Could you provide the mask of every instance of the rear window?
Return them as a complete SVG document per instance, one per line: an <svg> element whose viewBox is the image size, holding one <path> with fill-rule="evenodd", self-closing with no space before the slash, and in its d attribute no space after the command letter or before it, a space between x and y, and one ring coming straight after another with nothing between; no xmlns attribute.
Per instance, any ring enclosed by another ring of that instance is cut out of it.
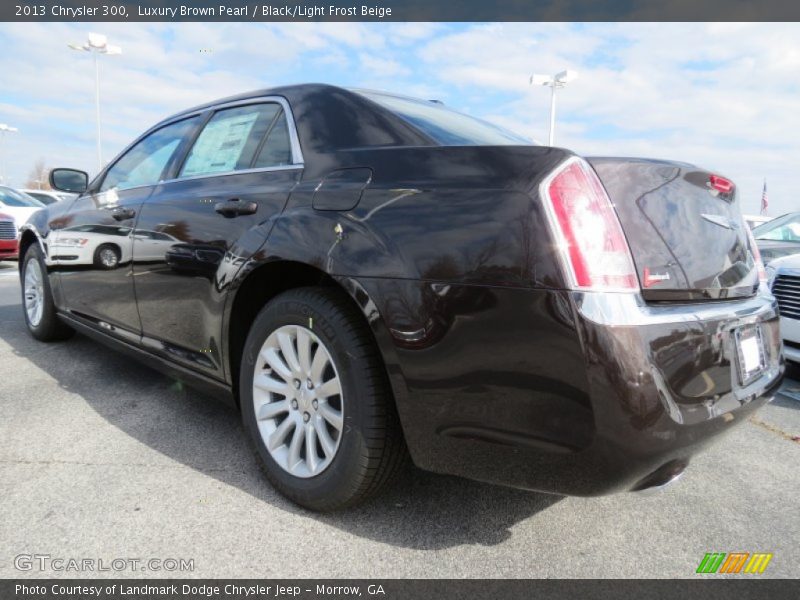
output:
<svg viewBox="0 0 800 600"><path fill-rule="evenodd" d="M24 192L28 195L32 197L46 205L48 205L56 202L58 200L53 197L46 194L42 194L35 192Z"/></svg>
<svg viewBox="0 0 800 600"><path fill-rule="evenodd" d="M13 207L34 207L39 208L44 207L44 204L28 195L9 188L4 188L0 188L0 203L6 206Z"/></svg>
<svg viewBox="0 0 800 600"><path fill-rule="evenodd" d="M358 93L389 110L421 131L440 144L450 146L534 145L533 141L480 119L451 110L439 102L422 100L374 92L357 90Z"/></svg>

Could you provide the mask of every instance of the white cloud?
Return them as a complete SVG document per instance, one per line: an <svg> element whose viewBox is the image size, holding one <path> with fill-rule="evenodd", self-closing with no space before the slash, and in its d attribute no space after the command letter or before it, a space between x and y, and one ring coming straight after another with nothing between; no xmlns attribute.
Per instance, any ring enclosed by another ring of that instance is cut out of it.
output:
<svg viewBox="0 0 800 600"><path fill-rule="evenodd" d="M800 209L793 187L796 156L800 156L800 24L682 23L569 24L541 23L451 25L424 23L308 23L284 24L133 24L103 24L101 30L123 47L124 55L101 59L104 145L108 157L163 116L206 100L273 85L309 81L380 88L441 100L456 108L489 119L538 139L547 139L549 90L528 86L531 72L552 73L567 67L578 71L581 77L558 95L558 143L584 153L636 155L682 159L720 170L739 183L745 211L757 211L763 177L768 177L773 212ZM7 162L14 181L20 183L38 157L92 168L94 161L93 80L90 58L66 49L66 42L83 40L96 25L56 23L0 24L0 71L4 73L0 104L0 120L20 127L20 134L8 138Z"/></svg>
<svg viewBox="0 0 800 600"><path fill-rule="evenodd" d="M547 138L549 99L548 88L527 89L527 75L534 72L552 73L567 67L578 71L581 77L558 95L558 143L588 153L654 156L692 161L726 172L739 183L745 211L757 211L763 177L768 177L773 212L800 209L791 186L794 157L800 155L800 68L800 27L796 24L627 24L558 25L518 24L474 28L438 37L421 51L431 69L460 90L478 88L501 99L517 96L505 105L507 113L484 109L484 114L542 140Z"/></svg>

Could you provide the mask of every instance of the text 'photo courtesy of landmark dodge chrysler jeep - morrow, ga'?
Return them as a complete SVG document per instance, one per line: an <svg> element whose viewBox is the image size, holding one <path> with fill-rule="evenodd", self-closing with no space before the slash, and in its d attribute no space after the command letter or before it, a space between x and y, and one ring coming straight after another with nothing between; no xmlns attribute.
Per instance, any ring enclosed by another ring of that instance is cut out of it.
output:
<svg viewBox="0 0 800 600"><path fill-rule="evenodd" d="M431 101L316 84L262 90L203 105L170 117L143 134L89 183L86 173L66 168L51 171L53 188L80 195L37 212L23 228L19 249L25 320L33 336L44 341L63 339L76 330L114 346L236 405L268 479L288 498L311 509L330 510L354 504L385 486L409 456L422 469L557 494L592 495L659 487L677 478L697 451L771 399L784 372L777 305L767 287L757 248L740 214L735 186L730 180L685 163L621 158L582 158L565 149L536 145L514 134Z"/></svg>

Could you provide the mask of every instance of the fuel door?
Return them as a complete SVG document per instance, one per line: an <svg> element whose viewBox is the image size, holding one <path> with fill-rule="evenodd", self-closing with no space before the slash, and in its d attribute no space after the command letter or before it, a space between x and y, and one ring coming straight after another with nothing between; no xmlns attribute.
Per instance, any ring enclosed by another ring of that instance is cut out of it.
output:
<svg viewBox="0 0 800 600"><path fill-rule="evenodd" d="M372 170L368 168L348 168L333 171L325 176L314 192L312 203L313 208L317 210L342 211L351 210L357 206L365 189L370 183L372 179Z"/></svg>

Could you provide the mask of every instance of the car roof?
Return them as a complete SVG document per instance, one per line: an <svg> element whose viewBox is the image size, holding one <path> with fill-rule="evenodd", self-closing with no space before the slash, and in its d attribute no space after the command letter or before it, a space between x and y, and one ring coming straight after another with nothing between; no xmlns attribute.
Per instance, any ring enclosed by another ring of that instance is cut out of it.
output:
<svg viewBox="0 0 800 600"><path fill-rule="evenodd" d="M278 96L286 98L300 99L311 94L329 93L335 91L350 91L342 87L318 83L299 84L257 89L203 103L181 111L163 120L168 121L184 115L213 108L220 105L256 98L268 96Z"/></svg>
<svg viewBox="0 0 800 600"><path fill-rule="evenodd" d="M310 83L254 90L204 103L174 114L148 130L146 134L172 121L224 105L265 97L274 96L285 99L290 107L304 156L346 149L386 146L424 146L437 145L434 141L393 112L357 92L329 84Z"/></svg>

